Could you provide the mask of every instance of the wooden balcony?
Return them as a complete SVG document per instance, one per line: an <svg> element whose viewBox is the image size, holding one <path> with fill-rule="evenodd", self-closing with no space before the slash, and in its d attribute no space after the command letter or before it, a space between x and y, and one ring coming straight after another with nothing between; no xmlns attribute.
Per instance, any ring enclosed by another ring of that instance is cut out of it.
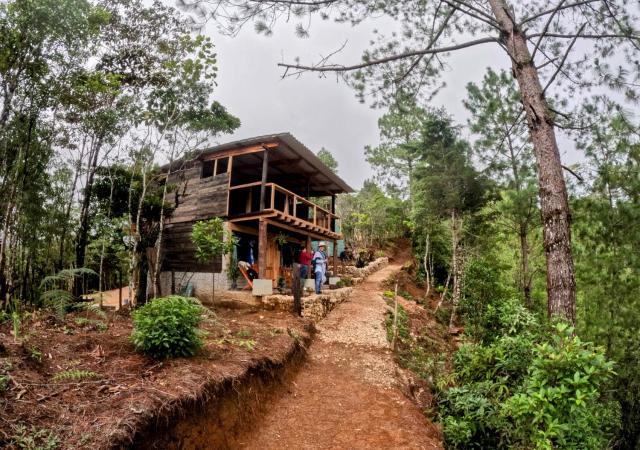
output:
<svg viewBox="0 0 640 450"><path fill-rule="evenodd" d="M262 182L257 182L229 187L228 216L230 221L235 222L259 218L267 218L280 224L284 227L316 235L332 240L341 239L341 234L336 231L336 224L338 216L310 201L274 183L264 183L264 203L262 204L261 194Z"/></svg>

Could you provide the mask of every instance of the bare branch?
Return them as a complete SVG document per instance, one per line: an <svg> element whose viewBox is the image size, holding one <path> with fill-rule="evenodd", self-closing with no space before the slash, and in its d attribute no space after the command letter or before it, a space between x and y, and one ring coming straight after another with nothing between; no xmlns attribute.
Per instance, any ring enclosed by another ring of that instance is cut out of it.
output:
<svg viewBox="0 0 640 450"><path fill-rule="evenodd" d="M563 169L570 173L571 174L578 179L580 183L584 182L584 179L578 174L568 167L564 165L561 165Z"/></svg>
<svg viewBox="0 0 640 450"><path fill-rule="evenodd" d="M613 33L593 34L571 34L549 33L545 33L543 37L553 37L563 39L573 39L578 37L585 39L603 39L612 38L625 39L636 40L640 41L640 35L633 35ZM532 34L526 36L529 38L538 37L542 35L542 33L536 33Z"/></svg>
<svg viewBox="0 0 640 450"><path fill-rule="evenodd" d="M528 17L524 19L519 23L519 28L526 23L536 20L548 14L555 14L559 11L585 5L590 3L599 2L603 0L584 0L562 6L559 9L558 7L543 11L532 16Z"/></svg>
<svg viewBox="0 0 640 450"><path fill-rule="evenodd" d="M499 31L499 24L495 20L495 19L485 13L481 10L470 5L460 0L441 0L446 3L456 10L485 23L495 29ZM460 6L461 5L477 13L478 14L473 13L466 9L462 9Z"/></svg>
<svg viewBox="0 0 640 450"><path fill-rule="evenodd" d="M552 12L544 26L542 32L539 37L535 45L531 55L531 60L533 61L539 46L544 37L545 33L547 32L550 25L555 15L566 1L567 0L560 0L554 11Z"/></svg>
<svg viewBox="0 0 640 450"><path fill-rule="evenodd" d="M323 65L322 61L318 64L309 66L297 64L293 64L279 63L278 66L288 69L294 69L302 71L329 72L345 72L357 70L368 67L387 63L415 56L419 56L423 55L445 53L486 43L495 43L499 40L494 37L488 37L446 47L434 48L428 48L420 50L409 51L399 54L375 60L365 62L358 64L347 66L335 64Z"/></svg>
<svg viewBox="0 0 640 450"><path fill-rule="evenodd" d="M562 59L558 65L556 70L545 86L543 90L542 94L543 96L550 85L551 85L561 70L573 46L577 40L580 34L585 27L586 23L582 24L573 40L571 41L564 54Z"/></svg>

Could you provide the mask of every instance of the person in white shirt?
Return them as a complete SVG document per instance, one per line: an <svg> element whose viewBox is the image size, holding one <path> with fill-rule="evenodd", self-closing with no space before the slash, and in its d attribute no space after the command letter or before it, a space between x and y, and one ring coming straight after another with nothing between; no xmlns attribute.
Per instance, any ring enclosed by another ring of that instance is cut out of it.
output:
<svg viewBox="0 0 640 450"><path fill-rule="evenodd" d="M316 294L320 294L322 285L326 278L327 257L326 252L326 244L321 241L318 246L318 250L314 253L312 261L314 264L315 282L315 286Z"/></svg>

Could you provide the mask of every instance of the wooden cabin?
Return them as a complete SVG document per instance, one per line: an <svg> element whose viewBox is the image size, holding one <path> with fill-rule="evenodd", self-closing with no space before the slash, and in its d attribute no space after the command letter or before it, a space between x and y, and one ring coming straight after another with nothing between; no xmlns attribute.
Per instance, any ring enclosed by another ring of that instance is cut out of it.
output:
<svg viewBox="0 0 640 450"><path fill-rule="evenodd" d="M271 280L273 286L284 281L288 285L291 275L291 266L301 248L310 245L312 241L326 241L333 250L330 254L336 267L336 243L342 237L339 231L339 218L335 215L336 194L354 192L347 184L320 161L317 156L289 133L281 133L232 142L203 150L195 159L177 162L162 169L171 171L167 181L175 186L175 209L166 222L161 255L163 271L162 293L176 292L189 280L202 295L207 285L211 287L211 273L227 272L229 258L220 258L212 264L200 264L195 257L195 250L190 238L193 225L196 221L217 217L223 218L228 228L237 238L236 259L252 265L259 278ZM227 276L218 276L217 288L225 289L228 285Z"/></svg>

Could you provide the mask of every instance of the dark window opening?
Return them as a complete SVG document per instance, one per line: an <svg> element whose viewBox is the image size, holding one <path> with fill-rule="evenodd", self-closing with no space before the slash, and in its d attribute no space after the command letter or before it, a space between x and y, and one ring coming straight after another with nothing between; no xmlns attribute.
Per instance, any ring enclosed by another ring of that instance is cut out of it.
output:
<svg viewBox="0 0 640 450"><path fill-rule="evenodd" d="M214 173L214 165L215 161L204 161L202 167L202 178L205 178L212 177Z"/></svg>
<svg viewBox="0 0 640 450"><path fill-rule="evenodd" d="M228 168L228 158L222 158L217 160L216 172L215 174L217 175L222 174L227 172Z"/></svg>

